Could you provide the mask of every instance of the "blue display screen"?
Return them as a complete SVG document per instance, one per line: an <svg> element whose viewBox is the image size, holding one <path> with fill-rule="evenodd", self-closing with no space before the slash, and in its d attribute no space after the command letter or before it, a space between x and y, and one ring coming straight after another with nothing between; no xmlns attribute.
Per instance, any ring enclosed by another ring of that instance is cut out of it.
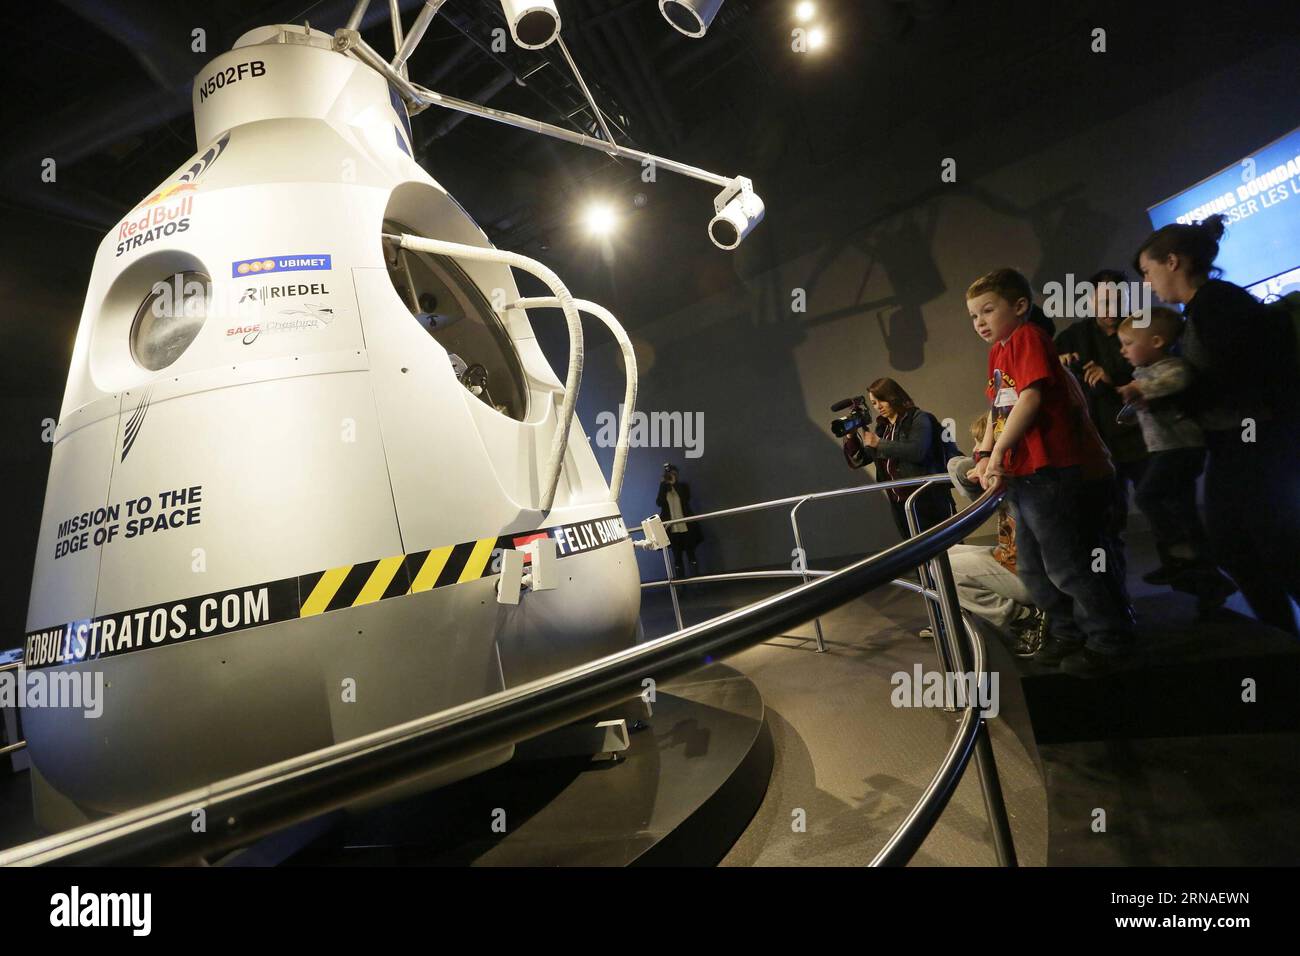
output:
<svg viewBox="0 0 1300 956"><path fill-rule="evenodd" d="M1148 210L1153 225L1157 228L1173 222L1194 222L1221 212L1229 222L1217 262L1226 279L1246 287L1300 267L1300 129L1297 129L1222 171Z"/></svg>

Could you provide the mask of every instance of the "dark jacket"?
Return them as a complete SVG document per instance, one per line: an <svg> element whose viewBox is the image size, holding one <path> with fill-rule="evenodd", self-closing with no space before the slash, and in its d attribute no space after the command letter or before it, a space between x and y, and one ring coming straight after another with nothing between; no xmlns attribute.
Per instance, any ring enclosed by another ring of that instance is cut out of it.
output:
<svg viewBox="0 0 1300 956"><path fill-rule="evenodd" d="M1300 414L1297 404L1297 347L1295 330L1283 314L1260 303L1247 290L1222 280L1210 280L1200 287L1185 308L1186 324L1181 344L1182 354L1197 374L1186 400L1187 405L1202 418L1203 427L1210 430L1240 428L1242 418L1277 419L1294 422Z"/></svg>
<svg viewBox="0 0 1300 956"><path fill-rule="evenodd" d="M1056 337L1055 342L1059 354L1076 353L1080 356L1079 365L1070 367L1086 397L1089 413L1114 461L1124 463L1142 460L1148 455L1140 428L1135 424L1119 425L1115 419L1124 405L1116 389L1131 382L1133 369L1120 352L1121 346L1118 335L1107 335L1092 317L1074 322ZM1094 362L1106 372L1113 384L1098 381L1095 386L1088 386L1083 379L1083 367L1089 362Z"/></svg>
<svg viewBox="0 0 1300 956"><path fill-rule="evenodd" d="M937 420L932 414L915 407L901 414L895 426L893 439L885 439L885 435L889 433L890 423L882 416L875 421L874 431L881 439L876 449L865 449L874 454L876 478L878 482L891 480L889 470L893 471L893 478L906 478L941 473L946 470L946 453L941 437L941 429ZM897 499L902 495L891 492L891 496Z"/></svg>
<svg viewBox="0 0 1300 956"><path fill-rule="evenodd" d="M665 481L661 481L656 503L660 509L660 516L667 528L674 520L668 505L667 495L670 485ZM690 501L691 495L689 483L678 481L674 486L680 498L683 516L690 516L694 514ZM692 522L685 525L685 538L683 545L690 548L704 538L698 522Z"/></svg>

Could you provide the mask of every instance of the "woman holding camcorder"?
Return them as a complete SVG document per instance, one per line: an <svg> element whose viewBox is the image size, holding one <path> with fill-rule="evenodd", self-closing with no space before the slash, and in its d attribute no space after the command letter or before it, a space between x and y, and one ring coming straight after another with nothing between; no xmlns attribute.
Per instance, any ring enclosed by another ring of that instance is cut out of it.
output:
<svg viewBox="0 0 1300 956"><path fill-rule="evenodd" d="M934 415L919 408L904 389L891 378L879 378L870 385L867 395L876 418L870 427L857 427L843 436L845 455L852 467L861 467L874 462L876 481L885 481L944 473L947 460L960 452L952 442L944 439L940 422ZM927 489L918 496L915 509L920 532L955 514L949 486L946 482ZM903 539L911 536L906 517L905 502L916 488L886 489L895 524Z"/></svg>

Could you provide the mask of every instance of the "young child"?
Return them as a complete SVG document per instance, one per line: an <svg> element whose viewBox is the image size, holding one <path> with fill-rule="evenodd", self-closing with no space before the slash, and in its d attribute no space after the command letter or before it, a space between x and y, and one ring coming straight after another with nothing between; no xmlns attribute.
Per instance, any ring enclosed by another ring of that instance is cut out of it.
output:
<svg viewBox="0 0 1300 956"><path fill-rule="evenodd" d="M1041 645L1046 632L1045 615L1032 602L1016 572L1015 523L1004 500L997 513L996 543L995 547L961 544L950 547L948 554L960 605L1012 637L1012 653L1021 658L1033 657ZM962 456L951 459L948 464L949 474L957 491L969 499L977 497L980 485L967 482L964 477L976 465L972 458ZM975 448L981 444L987 429L988 415L982 415L972 423L971 433Z"/></svg>
<svg viewBox="0 0 1300 956"><path fill-rule="evenodd" d="M1034 604L1047 614L1049 634L1033 661L1084 677L1100 673L1132 648L1133 623L1105 580L1105 568L1095 568L1091 545L1097 536L1085 527L1096 519L1084 514L1084 471L1104 467L1113 474L1104 448L1092 427L1082 395L1061 364L1052 341L1041 328L1028 322L1033 292L1024 276L1012 269L1000 269L975 281L966 292L967 305L976 332L990 345L987 394L991 403L990 423L969 476L988 488L1005 481L1017 529L1017 570Z"/></svg>
<svg viewBox="0 0 1300 956"><path fill-rule="evenodd" d="M1124 320L1118 331L1123 356L1134 366L1133 382L1117 390L1124 401L1134 406L1150 456L1146 471L1137 488L1136 501L1151 525L1163 567L1143 576L1148 583L1170 585L1197 595L1199 611L1208 611L1221 605L1237 588L1206 558L1206 538L1196 506L1196 482L1204 467L1206 452L1203 432L1193 417L1180 407L1178 397L1187 390L1193 376L1186 361L1168 353L1181 334L1183 323L1179 314L1165 307L1152 308L1149 323L1140 327L1134 316Z"/></svg>

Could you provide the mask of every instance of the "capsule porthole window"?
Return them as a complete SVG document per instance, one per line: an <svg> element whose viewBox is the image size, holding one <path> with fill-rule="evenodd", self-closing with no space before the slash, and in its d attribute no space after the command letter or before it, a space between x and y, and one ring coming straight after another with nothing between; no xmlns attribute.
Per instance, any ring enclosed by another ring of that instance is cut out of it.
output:
<svg viewBox="0 0 1300 956"><path fill-rule="evenodd" d="M164 369L175 363L195 339L206 321L211 301L211 279L203 272L189 271L170 276L155 282L138 309L133 321L130 336L130 349L134 361L145 369L156 371Z"/></svg>

